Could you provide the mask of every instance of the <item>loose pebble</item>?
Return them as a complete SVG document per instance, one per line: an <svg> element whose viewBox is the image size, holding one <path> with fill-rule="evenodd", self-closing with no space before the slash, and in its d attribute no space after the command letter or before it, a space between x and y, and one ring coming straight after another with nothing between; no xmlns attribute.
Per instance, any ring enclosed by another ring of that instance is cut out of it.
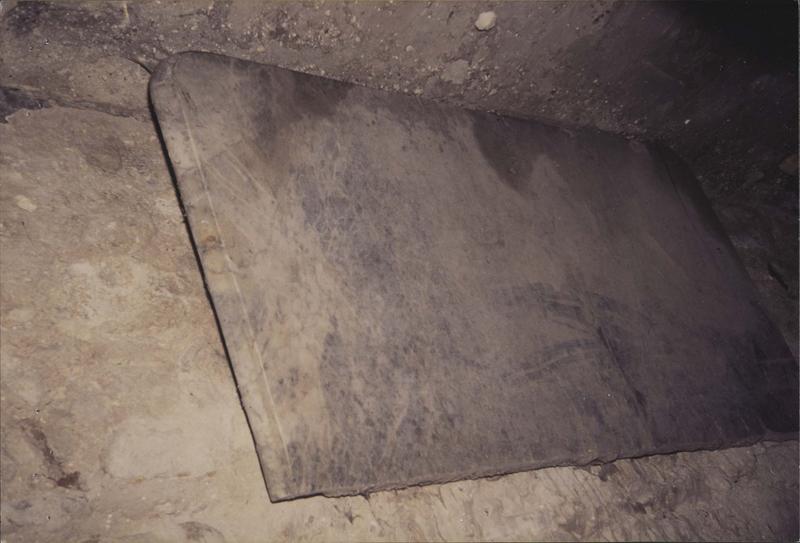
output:
<svg viewBox="0 0 800 543"><path fill-rule="evenodd" d="M451 63L442 71L441 78L445 81L458 85L463 84L469 73L470 66L468 61L461 59Z"/></svg>
<svg viewBox="0 0 800 543"><path fill-rule="evenodd" d="M779 166L780 170L787 174L792 175L797 175L798 171L798 153L793 153L795 154L790 155L783 160Z"/></svg>
<svg viewBox="0 0 800 543"><path fill-rule="evenodd" d="M17 195L15 198L15 202L17 206L26 211L31 212L35 211L37 209L37 205L33 203L30 199L23 195Z"/></svg>
<svg viewBox="0 0 800 543"><path fill-rule="evenodd" d="M474 24L476 28L480 31L487 31L491 29L495 26L497 17L495 11L487 11L481 13L476 20Z"/></svg>

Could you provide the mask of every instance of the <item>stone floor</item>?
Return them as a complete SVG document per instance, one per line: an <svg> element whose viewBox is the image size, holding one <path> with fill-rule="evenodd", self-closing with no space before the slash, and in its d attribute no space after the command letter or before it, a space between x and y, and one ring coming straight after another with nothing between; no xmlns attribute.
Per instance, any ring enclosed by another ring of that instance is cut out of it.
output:
<svg viewBox="0 0 800 543"><path fill-rule="evenodd" d="M3 62L0 71L6 122L0 125L0 429L0 532L2 541L202 541L311 540L531 540L627 539L798 540L798 442L792 441L717 451L699 451L629 460L585 468L564 467L351 498L313 498L270 504L250 437L146 101L147 69L94 41L74 39L68 35L6 32L0 28Z"/></svg>

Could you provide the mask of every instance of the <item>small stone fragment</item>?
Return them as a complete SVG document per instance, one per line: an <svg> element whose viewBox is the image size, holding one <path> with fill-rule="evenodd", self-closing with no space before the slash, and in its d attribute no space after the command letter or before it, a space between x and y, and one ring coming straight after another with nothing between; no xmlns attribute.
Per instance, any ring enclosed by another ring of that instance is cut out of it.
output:
<svg viewBox="0 0 800 543"><path fill-rule="evenodd" d="M15 202L17 206L26 211L31 212L35 211L38 207L29 199L23 195L17 195L15 198Z"/></svg>
<svg viewBox="0 0 800 543"><path fill-rule="evenodd" d="M785 173L791 175L796 175L798 172L798 154L794 153L783 160L779 166L779 169Z"/></svg>
<svg viewBox="0 0 800 543"><path fill-rule="evenodd" d="M466 79L469 72L469 62L463 59L461 59L449 64L442 72L441 77L443 80L457 85L463 84Z"/></svg>
<svg viewBox="0 0 800 543"><path fill-rule="evenodd" d="M495 11L487 11L481 13L476 20L474 24L476 28L480 31L487 31L491 29L495 26L497 17Z"/></svg>

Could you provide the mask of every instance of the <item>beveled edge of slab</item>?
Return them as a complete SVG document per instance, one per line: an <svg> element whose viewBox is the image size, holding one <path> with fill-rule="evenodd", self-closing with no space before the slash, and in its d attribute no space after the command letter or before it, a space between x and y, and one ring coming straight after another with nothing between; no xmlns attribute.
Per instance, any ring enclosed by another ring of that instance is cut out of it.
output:
<svg viewBox="0 0 800 543"><path fill-rule="evenodd" d="M231 322L226 327L224 318L217 309L222 292L236 288L233 273L211 274L204 263L204 259L212 256L228 262L223 246L211 249L202 247L198 242L197 230L200 226L192 223L191 214L186 212L180 189L193 184L196 190L207 194L201 160L196 153L187 113L182 102L185 98L180 82L180 66L197 58L214 58L219 61L242 63L246 62L208 53L196 52L186 52L173 55L160 62L150 79L149 94L175 185L176 195L180 202L188 233L215 318L237 392L258 453L258 459L271 501L278 501L298 497L286 488L285 480L274 475L290 472L291 466L274 409L270 409L261 402L258 390L251 390L258 379L247 378L255 367L261 367L251 342L231 342L226 340L226 335L232 332ZM164 119L177 120L182 123L184 130L173 130ZM183 145L188 142L194 152L185 157ZM212 229L219 239L219 228L213 224Z"/></svg>

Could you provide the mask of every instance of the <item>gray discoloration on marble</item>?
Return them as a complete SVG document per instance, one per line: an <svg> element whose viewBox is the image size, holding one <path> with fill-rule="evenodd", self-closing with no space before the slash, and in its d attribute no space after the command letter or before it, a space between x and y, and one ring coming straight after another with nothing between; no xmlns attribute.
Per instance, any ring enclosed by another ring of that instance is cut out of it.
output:
<svg viewBox="0 0 800 543"><path fill-rule="evenodd" d="M742 443L797 430L796 364L782 340L757 306L753 289L725 238L691 188L693 181L650 148L600 133L576 131L456 109L260 65L206 54L183 54L163 62L151 82L151 94L170 153L273 499L320 493L338 495L569 463L583 464L626 456Z"/></svg>

